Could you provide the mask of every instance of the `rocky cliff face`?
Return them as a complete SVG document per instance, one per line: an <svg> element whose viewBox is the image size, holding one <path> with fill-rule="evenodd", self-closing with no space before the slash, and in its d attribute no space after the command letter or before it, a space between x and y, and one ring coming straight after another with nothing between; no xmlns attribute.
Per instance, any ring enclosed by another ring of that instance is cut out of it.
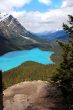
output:
<svg viewBox="0 0 73 110"><path fill-rule="evenodd" d="M0 54L5 53L9 51L20 49L29 49L33 47L39 47L43 45L44 41L42 39L38 38L37 37L37 36L32 34L32 33L28 31L20 24L18 20L11 15L1 15L0 13Z"/></svg>

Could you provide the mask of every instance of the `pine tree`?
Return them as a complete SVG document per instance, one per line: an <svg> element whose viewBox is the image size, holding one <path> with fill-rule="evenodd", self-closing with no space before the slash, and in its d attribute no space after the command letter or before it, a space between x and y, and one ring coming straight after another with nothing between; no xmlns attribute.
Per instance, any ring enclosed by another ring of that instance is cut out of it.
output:
<svg viewBox="0 0 73 110"><path fill-rule="evenodd" d="M73 16L69 15L68 14L69 18L69 22L68 20L69 24L70 25L64 24L63 23L63 28L66 32L67 34L70 38L69 42L68 43L64 43L60 41L58 42L63 51L62 58L63 59L62 62L57 70L57 72L52 79L53 80L58 83L55 83L59 85L57 86L61 89L64 99L66 100L64 100L66 104L67 108L67 110L73 110Z"/></svg>

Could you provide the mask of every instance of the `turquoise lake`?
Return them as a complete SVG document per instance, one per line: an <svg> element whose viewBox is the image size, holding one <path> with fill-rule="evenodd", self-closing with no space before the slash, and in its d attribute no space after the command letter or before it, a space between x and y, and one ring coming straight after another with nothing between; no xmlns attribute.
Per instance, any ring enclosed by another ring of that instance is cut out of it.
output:
<svg viewBox="0 0 73 110"><path fill-rule="evenodd" d="M43 51L37 48L33 48L35 49L27 50L17 51L9 52L5 54L2 56L0 56L0 70L5 71L9 70L18 66L25 62L30 61L36 62L39 63L46 65L47 64L53 64L53 61L50 59L51 55L55 52L49 51Z"/></svg>

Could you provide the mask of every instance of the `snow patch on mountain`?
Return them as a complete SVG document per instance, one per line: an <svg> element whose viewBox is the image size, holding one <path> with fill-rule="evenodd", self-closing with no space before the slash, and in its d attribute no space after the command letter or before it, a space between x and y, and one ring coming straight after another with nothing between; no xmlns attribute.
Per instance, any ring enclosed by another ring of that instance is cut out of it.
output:
<svg viewBox="0 0 73 110"><path fill-rule="evenodd" d="M34 43L39 43L37 41L31 38L21 35L20 36L27 40L29 40L33 42Z"/></svg>
<svg viewBox="0 0 73 110"><path fill-rule="evenodd" d="M6 19L9 15L5 13L0 13L0 21L2 21Z"/></svg>

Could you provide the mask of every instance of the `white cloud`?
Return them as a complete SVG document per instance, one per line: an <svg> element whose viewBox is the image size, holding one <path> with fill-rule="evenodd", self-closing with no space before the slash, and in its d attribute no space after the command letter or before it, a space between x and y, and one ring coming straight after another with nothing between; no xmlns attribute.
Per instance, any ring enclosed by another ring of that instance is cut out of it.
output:
<svg viewBox="0 0 73 110"><path fill-rule="evenodd" d="M45 4L46 5L50 5L52 1L53 0L38 0L39 2Z"/></svg>
<svg viewBox="0 0 73 110"><path fill-rule="evenodd" d="M9 0L9 1L13 6L18 7L22 7L22 6L31 2L31 0ZM8 3L8 0L7 1Z"/></svg>
<svg viewBox="0 0 73 110"><path fill-rule="evenodd" d="M54 31L58 29L62 29L62 26L63 22L67 23L68 18L68 14L73 14L73 7L68 7L66 8L62 8L53 10L43 13L37 11L35 12L31 11L33 12L26 12L22 14L22 15L18 17L18 19L26 29L33 32L37 32L50 31Z"/></svg>
<svg viewBox="0 0 73 110"><path fill-rule="evenodd" d="M65 1L64 0L61 7L66 7L67 6L67 2Z"/></svg>
<svg viewBox="0 0 73 110"><path fill-rule="evenodd" d="M27 12L25 11L20 12L12 11L7 14L10 14L17 18L23 16L21 15L25 15L23 14Z"/></svg>
<svg viewBox="0 0 73 110"><path fill-rule="evenodd" d="M26 12L27 11L17 12L13 10L14 5L16 7L21 7L26 4L31 2L33 0L21 0L21 3L19 2L20 0L1 0L0 3L0 10L3 9L1 10L5 10L3 11L11 14L15 17L17 17L21 24L28 30L33 32L37 32L50 31L54 31L58 29L62 29L62 26L63 22L67 23L68 17L67 15L69 14L73 14L73 1L71 0L63 0L62 6L61 7L57 9L53 9L49 11L45 12L34 11ZM45 1L45 4L48 5L49 5L49 3L53 0L38 0L41 1Z"/></svg>
<svg viewBox="0 0 73 110"><path fill-rule="evenodd" d="M73 0L63 0L62 7L73 7Z"/></svg>
<svg viewBox="0 0 73 110"><path fill-rule="evenodd" d="M33 0L1 0L0 3L0 11L6 11L7 12L13 10L13 7L21 7L31 2Z"/></svg>

